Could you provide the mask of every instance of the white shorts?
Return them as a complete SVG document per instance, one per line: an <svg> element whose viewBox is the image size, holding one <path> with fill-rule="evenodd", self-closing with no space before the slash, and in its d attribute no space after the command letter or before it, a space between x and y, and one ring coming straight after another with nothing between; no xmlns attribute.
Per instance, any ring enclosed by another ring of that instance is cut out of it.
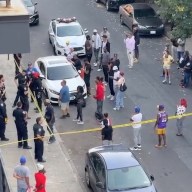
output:
<svg viewBox="0 0 192 192"><path fill-rule="evenodd" d="M61 106L61 110L64 110L69 109L69 102L63 103L61 101L60 106Z"/></svg>

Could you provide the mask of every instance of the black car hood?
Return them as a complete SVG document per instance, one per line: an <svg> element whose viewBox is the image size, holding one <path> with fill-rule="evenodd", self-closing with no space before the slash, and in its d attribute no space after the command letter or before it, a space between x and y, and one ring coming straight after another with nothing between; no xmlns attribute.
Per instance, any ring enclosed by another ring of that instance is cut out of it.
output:
<svg viewBox="0 0 192 192"><path fill-rule="evenodd" d="M156 17L150 17L146 18L136 18L136 22L137 21L139 25L146 27L158 27L163 24L160 18Z"/></svg>

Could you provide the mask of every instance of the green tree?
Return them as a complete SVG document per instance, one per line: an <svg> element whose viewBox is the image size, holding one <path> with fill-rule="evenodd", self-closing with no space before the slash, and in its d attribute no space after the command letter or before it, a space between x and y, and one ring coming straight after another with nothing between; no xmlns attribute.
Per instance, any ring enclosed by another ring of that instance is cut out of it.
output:
<svg viewBox="0 0 192 192"><path fill-rule="evenodd" d="M177 38L179 37L186 38L191 37L192 33L192 0L156 0L156 3L159 5L160 9L160 15L167 21L172 24L172 35Z"/></svg>

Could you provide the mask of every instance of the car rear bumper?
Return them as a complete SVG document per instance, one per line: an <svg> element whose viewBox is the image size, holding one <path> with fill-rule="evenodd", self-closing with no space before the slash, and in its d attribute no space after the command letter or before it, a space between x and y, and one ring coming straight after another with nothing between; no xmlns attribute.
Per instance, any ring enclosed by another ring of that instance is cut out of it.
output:
<svg viewBox="0 0 192 192"><path fill-rule="evenodd" d="M40 23L39 22L39 14L37 13L34 14L29 17L29 24L31 25Z"/></svg>
<svg viewBox="0 0 192 192"><path fill-rule="evenodd" d="M156 29L139 29L139 34L142 36L159 36L164 34L164 28L158 28Z"/></svg>

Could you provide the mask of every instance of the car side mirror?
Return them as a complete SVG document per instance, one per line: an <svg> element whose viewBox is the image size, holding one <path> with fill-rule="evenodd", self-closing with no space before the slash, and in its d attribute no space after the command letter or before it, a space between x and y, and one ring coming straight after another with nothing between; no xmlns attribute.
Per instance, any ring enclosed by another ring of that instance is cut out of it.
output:
<svg viewBox="0 0 192 192"><path fill-rule="evenodd" d="M34 3L35 7L38 3L36 2Z"/></svg>
<svg viewBox="0 0 192 192"><path fill-rule="evenodd" d="M153 175L150 175L151 182L152 181L156 180L155 179Z"/></svg>
<svg viewBox="0 0 192 192"><path fill-rule="evenodd" d="M48 33L51 34L49 35L54 37L54 33L52 32Z"/></svg>
<svg viewBox="0 0 192 192"><path fill-rule="evenodd" d="M84 32L86 35L88 32L88 31L85 27Z"/></svg>
<svg viewBox="0 0 192 192"><path fill-rule="evenodd" d="M101 183L103 182L97 182L96 185L98 188L103 189L105 188L103 184Z"/></svg>

